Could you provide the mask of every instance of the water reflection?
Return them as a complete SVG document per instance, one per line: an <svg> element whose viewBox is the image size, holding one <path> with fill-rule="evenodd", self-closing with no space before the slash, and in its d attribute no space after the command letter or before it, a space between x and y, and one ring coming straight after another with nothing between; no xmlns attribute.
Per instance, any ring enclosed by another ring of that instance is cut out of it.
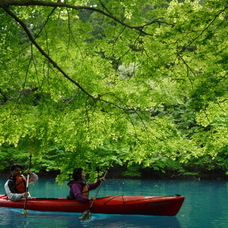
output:
<svg viewBox="0 0 228 228"><path fill-rule="evenodd" d="M127 228L143 228L141 227L149 228L153 227L168 228L168 227L173 228L180 228L180 225L176 217L171 217L147 216L143 216L123 215L112 215L108 216L102 215L94 215L90 227L106 227Z"/></svg>
<svg viewBox="0 0 228 228"><path fill-rule="evenodd" d="M81 221L78 219L80 215L79 213L57 213L45 212L29 211L28 215L21 215L21 209L0 208L0 226L9 228L12 227L21 227L25 228L30 227L38 228L43 227L80 227L91 228L89 227L102 228L106 227L115 228L143 228L141 227L149 228L153 227L166 228L168 227L173 228L180 228L180 225L176 217L143 216L123 215L112 215L96 214L92 214L92 219L89 221Z"/></svg>

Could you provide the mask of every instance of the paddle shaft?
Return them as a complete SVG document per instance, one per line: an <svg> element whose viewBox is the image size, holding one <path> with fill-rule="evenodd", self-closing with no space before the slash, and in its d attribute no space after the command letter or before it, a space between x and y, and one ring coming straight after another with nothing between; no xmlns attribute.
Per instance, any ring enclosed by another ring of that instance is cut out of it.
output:
<svg viewBox="0 0 228 228"><path fill-rule="evenodd" d="M96 192L95 196L96 198L102 185L103 181L102 181L98 187ZM106 170L103 177L106 177L107 174L110 167L110 165ZM94 200L93 200L89 208L91 210L92 207L96 199Z"/></svg>
<svg viewBox="0 0 228 228"><path fill-rule="evenodd" d="M30 176L29 172L27 175L26 188L26 192L28 192L29 184L29 180ZM31 166L32 153L31 155L30 153L29 162L28 171L30 170ZM27 197L26 196L26 198L27 198Z"/></svg>
<svg viewBox="0 0 228 228"><path fill-rule="evenodd" d="M26 192L28 192L29 186L29 181L30 175L28 172L27 176L26 185ZM30 153L29 162L28 170L30 170L31 164L32 155ZM26 211L27 203L27 198L26 196L24 203L24 211Z"/></svg>
<svg viewBox="0 0 228 228"><path fill-rule="evenodd" d="M89 220L91 216L90 217L91 213L90 214L93 205L95 201L99 191L103 182L103 180L98 187L95 195L95 200L93 200L88 209L82 213L82 215L78 218L81 220ZM106 170L103 177L105 177L110 167L110 165Z"/></svg>

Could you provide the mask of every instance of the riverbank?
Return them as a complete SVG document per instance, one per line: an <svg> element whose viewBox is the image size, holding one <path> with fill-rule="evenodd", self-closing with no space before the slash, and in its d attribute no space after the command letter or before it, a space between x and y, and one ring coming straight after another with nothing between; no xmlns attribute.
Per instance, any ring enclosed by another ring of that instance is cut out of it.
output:
<svg viewBox="0 0 228 228"><path fill-rule="evenodd" d="M228 180L228 174L227 176L224 170L215 169L217 170L204 171L200 171L199 173L184 174L177 171L168 169L164 172L158 171L151 168L147 168L141 169L135 173L127 171L126 167L119 166L115 166L110 168L108 173L107 178L112 179L149 179L154 180L152 179L159 180L157 179L168 180L172 180L170 179L177 180ZM58 171L50 171L48 172L44 170L41 171L36 174L38 174L40 178L55 178L61 173ZM7 178L10 174L8 171L4 170L0 172L0 177L3 178Z"/></svg>
<svg viewBox="0 0 228 228"><path fill-rule="evenodd" d="M171 169L166 169L164 172L152 169L153 168L148 168L140 169L137 174L138 175L125 175L130 172L126 172L126 168L124 167L115 167L110 169L108 176L113 179L117 178L124 179L130 179L128 178L135 179L159 179L168 180L172 179L177 180L228 180L228 175L226 175L225 171L220 169L212 170L209 171L205 170L201 170L197 173L191 173L189 172L188 174L180 173L179 171Z"/></svg>

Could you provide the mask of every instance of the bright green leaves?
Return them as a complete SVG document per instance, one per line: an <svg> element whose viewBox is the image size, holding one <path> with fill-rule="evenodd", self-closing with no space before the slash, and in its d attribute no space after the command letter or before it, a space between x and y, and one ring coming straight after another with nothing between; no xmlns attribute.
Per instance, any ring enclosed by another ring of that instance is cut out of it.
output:
<svg viewBox="0 0 228 228"><path fill-rule="evenodd" d="M37 167L49 170L59 169L63 178L67 177L74 167L78 166L95 171L98 166L106 166L111 163L133 165L138 164L142 167L151 167L163 170L168 167L184 171L185 167L218 158L218 162L224 169L228 168L222 161L227 142L227 30L227 9L224 1L158 1L151 2L145 1L68 1L66 7L28 6L14 6L10 8L17 17L24 22L37 43L35 48L20 26L1 9L1 38L0 67L1 71L0 94L1 103L0 142L4 147L15 146L22 155L27 152L33 138ZM88 9L75 10L76 6L91 7ZM57 1L46 1L47 5Z"/></svg>

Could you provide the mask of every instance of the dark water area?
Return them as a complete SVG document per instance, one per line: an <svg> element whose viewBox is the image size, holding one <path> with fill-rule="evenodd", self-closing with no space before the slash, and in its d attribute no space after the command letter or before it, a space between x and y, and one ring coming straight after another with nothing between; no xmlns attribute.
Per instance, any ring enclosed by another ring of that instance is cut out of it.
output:
<svg viewBox="0 0 228 228"><path fill-rule="evenodd" d="M108 180L104 182L98 196L99 197L114 195L133 195L156 196L165 196L179 194L186 197L182 207L177 215L172 217L164 216L121 215L93 214L91 221L80 221L78 217L82 214L76 213L47 212L33 211L29 210L27 215L21 215L23 209L13 209L0 207L0 227L5 227L9 228L18 227L73 227L100 228L104 227L127 228L142 228L140 227L150 228L228 228L228 181L212 181L160 180L141 180L119 179L117 180ZM37 182L30 185L30 192L32 196L41 197L65 197L68 193L69 188L65 185L59 185L52 179L46 179L42 178ZM4 188L5 178L0 178L0 194L4 194ZM95 192L91 192L90 195L95 194Z"/></svg>

